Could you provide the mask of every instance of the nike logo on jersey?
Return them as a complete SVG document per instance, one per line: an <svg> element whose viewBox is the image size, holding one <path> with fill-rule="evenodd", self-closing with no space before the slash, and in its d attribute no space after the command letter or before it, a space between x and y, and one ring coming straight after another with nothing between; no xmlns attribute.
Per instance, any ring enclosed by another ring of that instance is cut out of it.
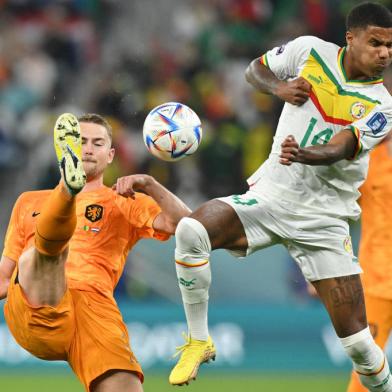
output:
<svg viewBox="0 0 392 392"><path fill-rule="evenodd" d="M33 211L35 212L32 213L32 217L36 217L36 216L40 215L40 212Z"/></svg>

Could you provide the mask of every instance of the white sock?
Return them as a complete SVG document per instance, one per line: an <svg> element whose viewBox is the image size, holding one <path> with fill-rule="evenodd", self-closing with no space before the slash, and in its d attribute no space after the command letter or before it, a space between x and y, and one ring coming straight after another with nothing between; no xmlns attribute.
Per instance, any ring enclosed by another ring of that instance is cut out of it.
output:
<svg viewBox="0 0 392 392"><path fill-rule="evenodd" d="M200 267L196 267L188 268L178 264L176 264L176 268L178 279L180 289L184 305L185 313L190 336L194 339L206 341L209 335L208 326L208 293L211 280L211 272L209 263Z"/></svg>
<svg viewBox="0 0 392 392"><path fill-rule="evenodd" d="M372 392L392 392L392 380L387 359L383 351L375 343L368 327L361 331L348 337L340 339L347 353L352 360L354 369L358 374L362 384Z"/></svg>
<svg viewBox="0 0 392 392"><path fill-rule="evenodd" d="M184 303L184 307L187 320L189 333L193 340L194 339L203 341L207 341L209 335L208 326L208 301L204 301L204 302L192 304Z"/></svg>
<svg viewBox="0 0 392 392"><path fill-rule="evenodd" d="M178 280L183 302L190 336L194 339L206 341L209 335L208 330L208 309L209 289L211 282L211 272L209 258L211 250L211 246L208 234L204 226L198 221L192 218L183 218L179 223L176 230L176 247L175 251L176 269Z"/></svg>

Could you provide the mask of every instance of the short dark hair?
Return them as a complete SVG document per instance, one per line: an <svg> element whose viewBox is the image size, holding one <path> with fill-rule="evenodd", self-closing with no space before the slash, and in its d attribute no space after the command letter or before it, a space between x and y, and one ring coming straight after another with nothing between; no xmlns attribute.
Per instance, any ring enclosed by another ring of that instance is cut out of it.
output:
<svg viewBox="0 0 392 392"><path fill-rule="evenodd" d="M106 129L111 145L112 143L112 128L109 122L102 116L98 114L92 113L88 113L80 116L79 115L78 121L81 122L92 123L97 124L102 126Z"/></svg>
<svg viewBox="0 0 392 392"><path fill-rule="evenodd" d="M392 28L392 14L390 10L382 4L371 2L365 2L356 6L351 10L347 16L346 21L346 26L347 30L357 29L355 28L365 29L369 26L374 26L386 28Z"/></svg>

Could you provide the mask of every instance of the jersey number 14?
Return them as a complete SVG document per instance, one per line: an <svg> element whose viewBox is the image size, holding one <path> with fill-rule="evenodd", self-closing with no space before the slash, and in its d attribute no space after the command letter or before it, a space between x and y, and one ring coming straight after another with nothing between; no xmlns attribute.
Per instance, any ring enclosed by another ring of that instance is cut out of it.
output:
<svg viewBox="0 0 392 392"><path fill-rule="evenodd" d="M333 134L333 130L329 128L327 128L315 134L311 140L310 145L315 145L324 144L328 143L331 138ZM312 117L309 124L304 136L300 144L300 147L303 148L307 145L312 133L316 123L317 123L317 119L316 119Z"/></svg>

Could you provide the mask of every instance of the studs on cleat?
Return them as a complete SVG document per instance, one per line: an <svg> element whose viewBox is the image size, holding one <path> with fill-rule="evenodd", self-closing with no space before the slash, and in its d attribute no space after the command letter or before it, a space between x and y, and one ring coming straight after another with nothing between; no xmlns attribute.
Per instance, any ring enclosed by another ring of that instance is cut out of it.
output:
<svg viewBox="0 0 392 392"><path fill-rule="evenodd" d="M86 180L86 175L83 169L82 160L82 151L80 129L79 124L75 116L69 113L65 113L57 119L54 130L54 141L56 153L63 179L68 189L72 195L76 195L84 187Z"/></svg>

